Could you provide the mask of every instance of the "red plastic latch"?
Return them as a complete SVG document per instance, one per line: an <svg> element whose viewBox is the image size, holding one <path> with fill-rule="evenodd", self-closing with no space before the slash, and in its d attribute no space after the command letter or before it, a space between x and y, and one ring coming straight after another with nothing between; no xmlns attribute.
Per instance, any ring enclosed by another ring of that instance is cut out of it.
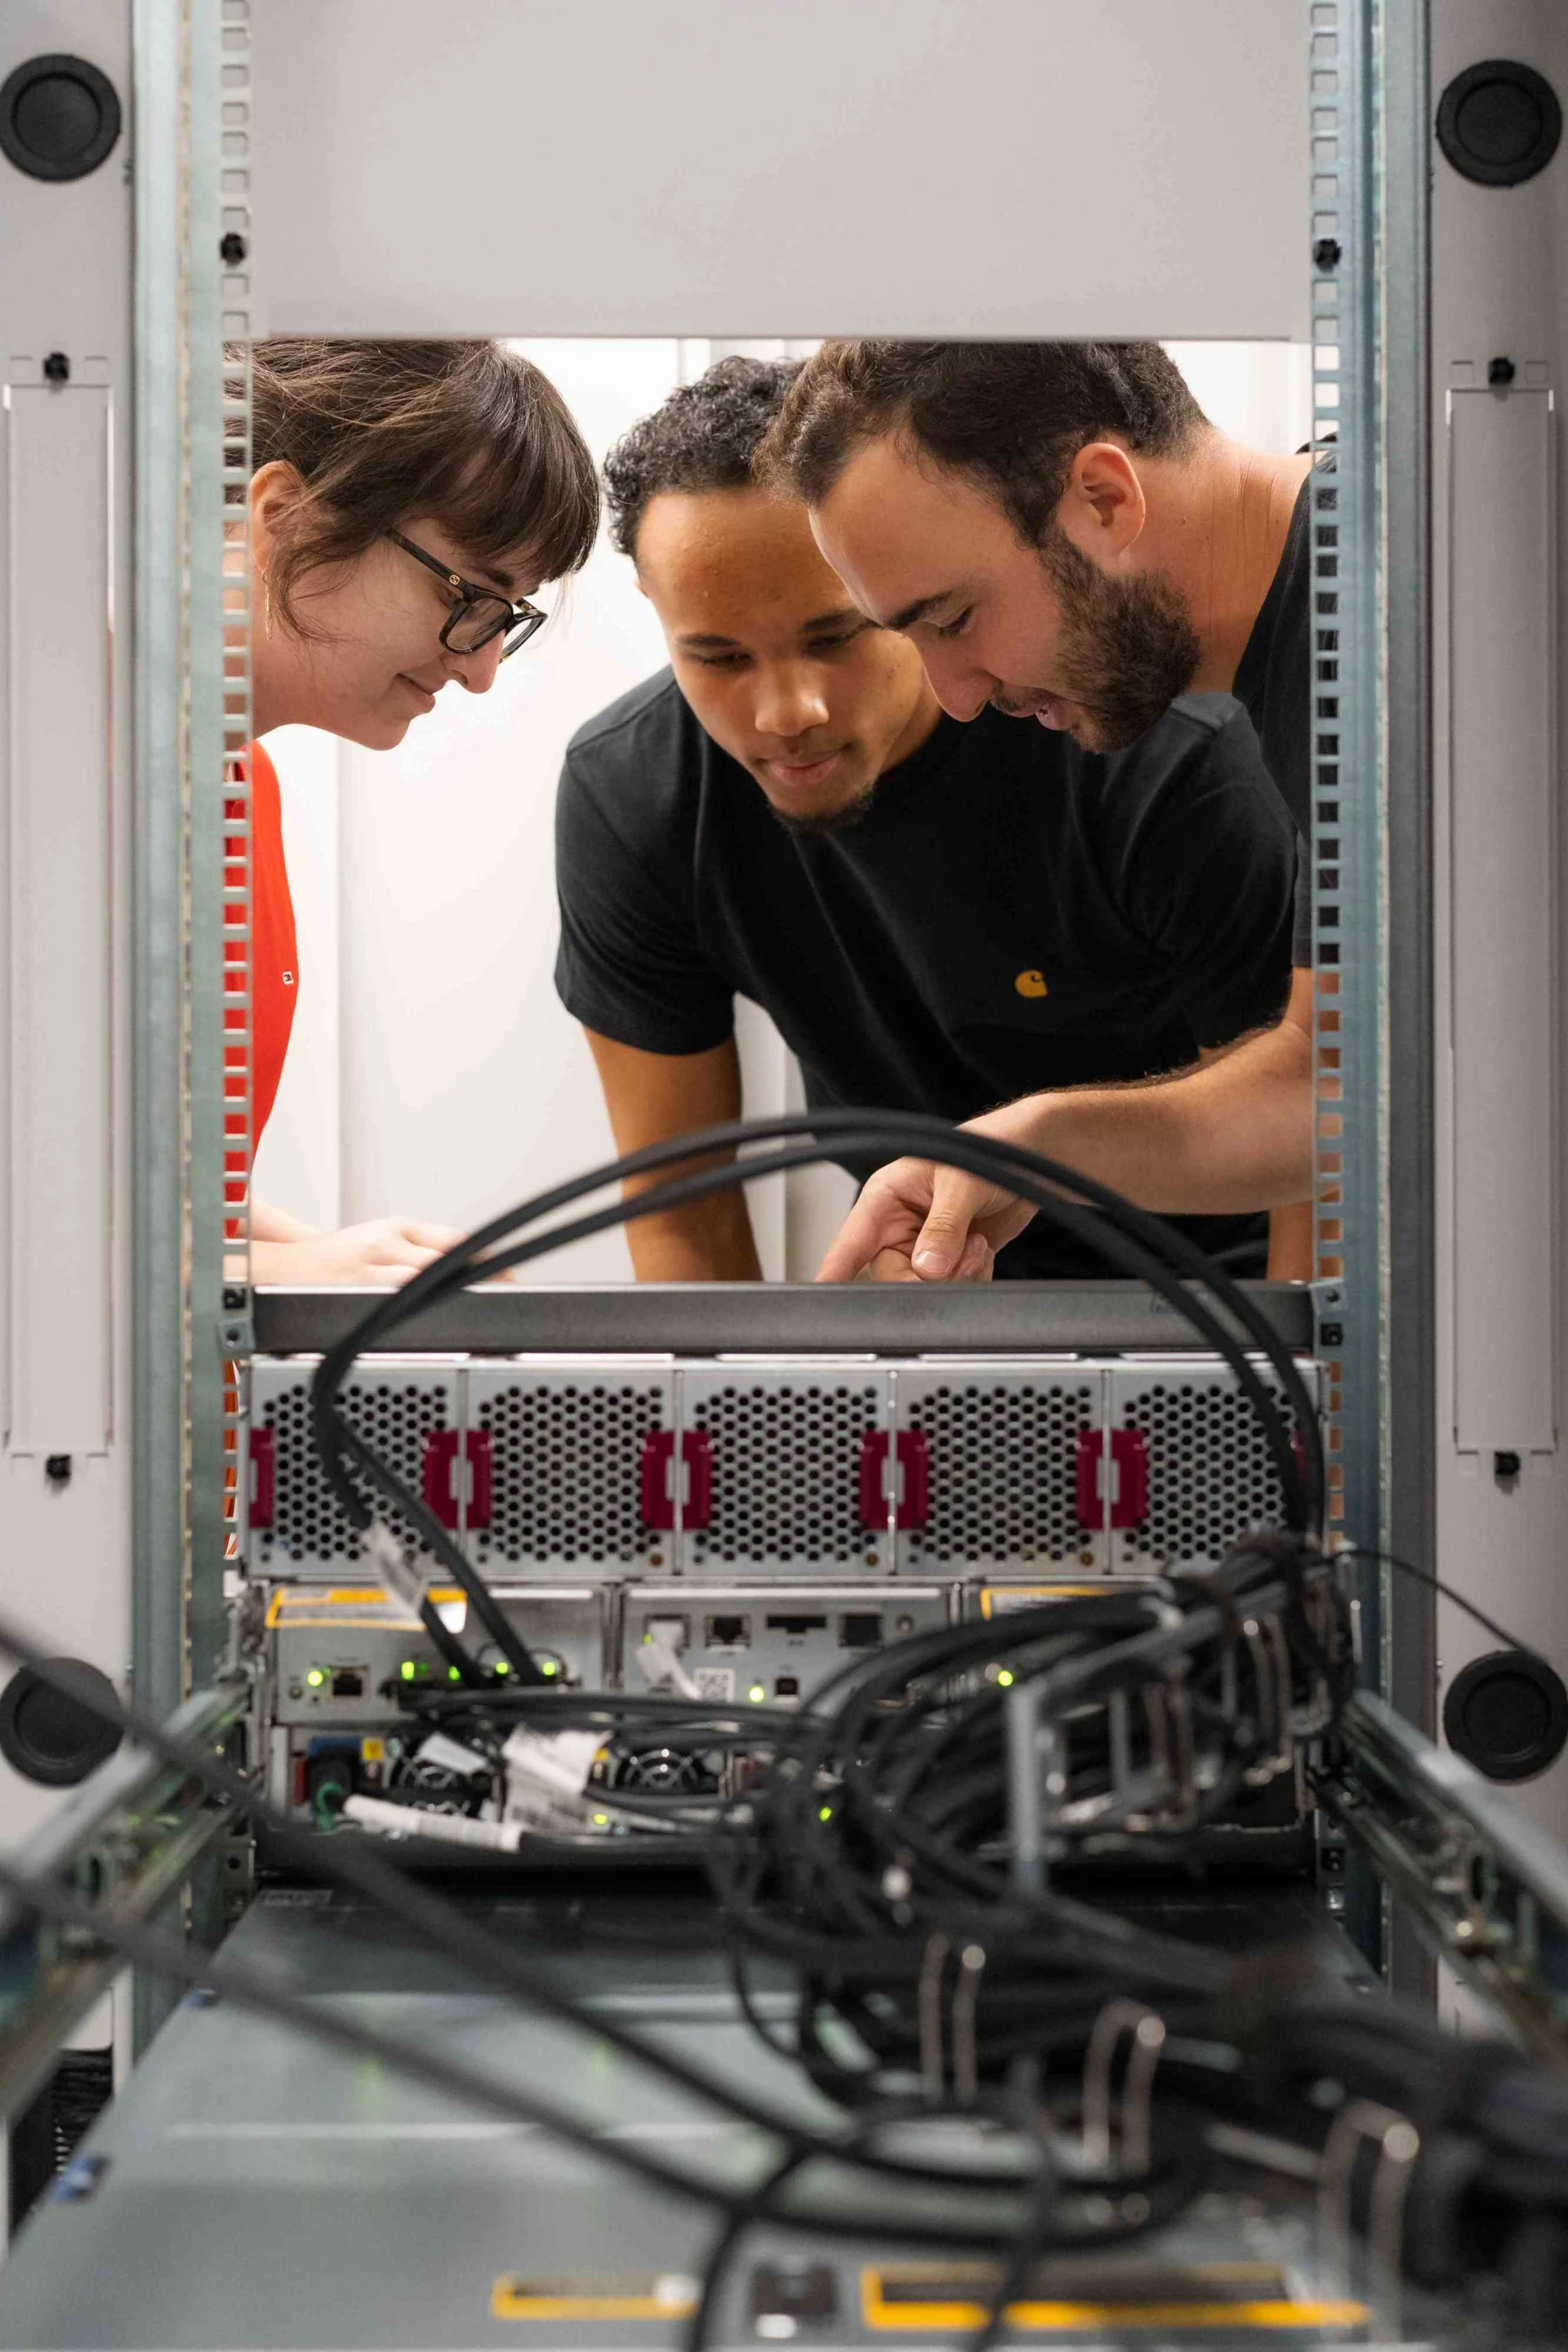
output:
<svg viewBox="0 0 1568 2352"><path fill-rule="evenodd" d="M929 1517L929 1448L924 1431L911 1430L897 1433L896 1470L890 1465L889 1433L870 1431L862 1436L859 1468L859 1517L867 1528L885 1528L888 1525L889 1502L894 1502L894 1525L900 1529L922 1528Z"/></svg>
<svg viewBox="0 0 1568 2352"><path fill-rule="evenodd" d="M466 1465L467 1526L471 1531L489 1525L492 1499L492 1444L489 1432L443 1429L428 1433L424 1440L423 1490L426 1505L444 1528L454 1531L458 1528L463 1509L459 1462Z"/></svg>
<svg viewBox="0 0 1568 2352"><path fill-rule="evenodd" d="M677 1470L674 1431L658 1429L644 1435L640 1477L640 1516L644 1525L656 1532L675 1529L678 1474L685 1478L680 1514L683 1527L700 1529L710 1525L712 1507L712 1454L710 1435L702 1430L686 1431L681 1436L679 1474Z"/></svg>
<svg viewBox="0 0 1568 2352"><path fill-rule="evenodd" d="M1079 1433L1076 1471L1077 1519L1084 1528L1126 1529L1142 1524L1148 1509L1148 1452L1144 1433L1134 1428L1116 1428L1110 1433L1110 1465L1107 1470L1103 1435L1099 1430L1084 1430Z"/></svg>
<svg viewBox="0 0 1568 2352"><path fill-rule="evenodd" d="M251 1426L248 1436L249 1484L247 1519L249 1529L261 1532L271 1528L274 1517L276 1485L276 1436L272 1429Z"/></svg>

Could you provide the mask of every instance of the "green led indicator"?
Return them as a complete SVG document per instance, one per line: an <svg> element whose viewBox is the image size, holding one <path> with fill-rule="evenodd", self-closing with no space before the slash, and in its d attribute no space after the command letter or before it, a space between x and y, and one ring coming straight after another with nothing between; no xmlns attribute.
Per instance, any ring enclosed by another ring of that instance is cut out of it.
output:
<svg viewBox="0 0 1568 2352"><path fill-rule="evenodd" d="M765 1686L760 1684L753 1684L751 1687L748 1694L749 1700L752 1703L761 1703L765 1699L766 1694Z"/></svg>
<svg viewBox="0 0 1568 2352"><path fill-rule="evenodd" d="M609 1820L608 1815L603 1812L595 1812L592 1817L594 1825L601 1827L607 1826Z"/></svg>
<svg viewBox="0 0 1568 2352"><path fill-rule="evenodd" d="M401 1678L405 1681L412 1681L416 1675L416 1663L412 1660L405 1660L401 1663L400 1671Z"/></svg>
<svg viewBox="0 0 1568 2352"><path fill-rule="evenodd" d="M324 1685L327 1678L324 1670L313 1666L308 1673L306 1678L308 1685L312 1688L319 1688Z"/></svg>
<svg viewBox="0 0 1568 2352"><path fill-rule="evenodd" d="M1005 1668L998 1671L996 1677L998 1685L1005 1687L1011 1686L1015 1680L1014 1673Z"/></svg>
<svg viewBox="0 0 1568 2352"><path fill-rule="evenodd" d="M824 1823L830 1822L833 1817L833 1808L829 1805L824 1805L819 1810L819 1821Z"/></svg>
<svg viewBox="0 0 1568 2352"><path fill-rule="evenodd" d="M461 1678L461 1671L456 1664L448 1667L447 1677L450 1682L458 1682Z"/></svg>
<svg viewBox="0 0 1568 2352"><path fill-rule="evenodd" d="M557 1662L548 1659L540 1661L540 1671L545 1678L554 1677L560 1671Z"/></svg>
<svg viewBox="0 0 1568 2352"><path fill-rule="evenodd" d="M510 1666L508 1661L503 1659L496 1661L494 1671L497 1676L504 1676L510 1674Z"/></svg>

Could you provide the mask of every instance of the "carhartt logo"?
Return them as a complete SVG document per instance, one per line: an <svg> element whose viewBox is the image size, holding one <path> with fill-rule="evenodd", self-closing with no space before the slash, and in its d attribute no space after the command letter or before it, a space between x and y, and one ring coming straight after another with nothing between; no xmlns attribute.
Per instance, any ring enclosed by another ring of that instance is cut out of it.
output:
<svg viewBox="0 0 1568 2352"><path fill-rule="evenodd" d="M1026 970L1016 976L1015 985L1017 993L1026 998L1043 998L1048 993L1047 985L1043 974L1038 970Z"/></svg>

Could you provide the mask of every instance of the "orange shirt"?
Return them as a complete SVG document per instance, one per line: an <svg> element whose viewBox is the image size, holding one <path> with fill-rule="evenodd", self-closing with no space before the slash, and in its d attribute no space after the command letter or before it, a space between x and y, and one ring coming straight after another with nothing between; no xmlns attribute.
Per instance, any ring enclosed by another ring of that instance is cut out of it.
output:
<svg viewBox="0 0 1568 2352"><path fill-rule="evenodd" d="M259 742L252 742L245 754L250 780L251 862L251 1036L252 1150L259 1143L274 1104L286 1057L298 992L298 965L294 915L284 854L279 789L272 761ZM244 1199L250 1174L242 1148L226 1156L226 1198L232 1203ZM227 1093L244 1097L245 1048L239 1045L226 1050ZM236 861L225 870L230 887L244 885L243 862ZM239 1028L246 1024L242 1009L226 1010L226 1027ZM237 941L226 948L228 961L243 961L243 950ZM230 1118L229 1132L244 1136L243 1114ZM243 803L228 803L230 816L243 814Z"/></svg>

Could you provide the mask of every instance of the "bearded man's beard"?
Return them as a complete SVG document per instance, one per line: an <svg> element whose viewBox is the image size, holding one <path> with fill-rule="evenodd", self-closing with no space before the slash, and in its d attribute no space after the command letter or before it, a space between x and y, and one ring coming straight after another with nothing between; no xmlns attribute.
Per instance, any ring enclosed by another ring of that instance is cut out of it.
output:
<svg viewBox="0 0 1568 2352"><path fill-rule="evenodd" d="M1040 550L1041 562L1061 598L1064 625L1058 656L1061 698L1083 708L1093 725L1097 751L1124 751L1146 733L1173 700L1188 689L1198 667L1202 649L1185 600L1173 583L1160 576L1115 578L1100 570L1055 527Z"/></svg>

